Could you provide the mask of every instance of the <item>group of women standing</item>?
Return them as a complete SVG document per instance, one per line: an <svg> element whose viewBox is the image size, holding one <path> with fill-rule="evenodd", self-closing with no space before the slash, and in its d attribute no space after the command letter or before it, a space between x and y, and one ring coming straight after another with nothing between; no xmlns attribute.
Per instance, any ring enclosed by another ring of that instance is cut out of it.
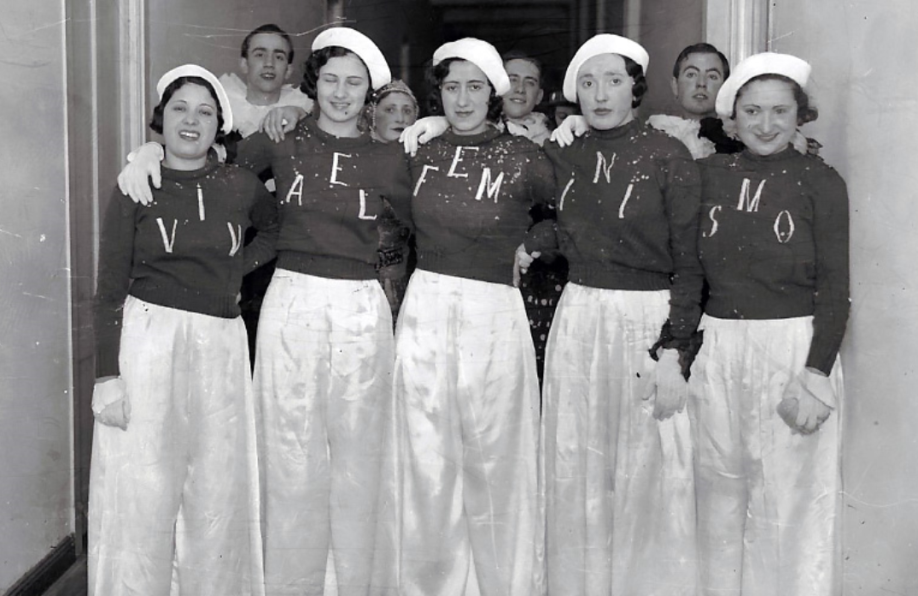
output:
<svg viewBox="0 0 918 596"><path fill-rule="evenodd" d="M718 113L735 121L746 152L695 163L682 143L642 125L633 115L645 91L649 56L639 44L617 35L597 35L577 50L564 79L564 95L579 106L591 130L569 147L541 147L494 127L509 82L498 52L485 41L463 38L436 50L430 72L434 109L444 114L451 128L410 158L359 131L360 111L391 78L377 46L352 28L334 28L319 34L305 68L304 87L318 107L278 144L259 134L239 145L242 169L273 169L279 195L258 221L279 261L262 309L253 384L226 363L247 361L245 339L216 330L193 335L156 321L135 322L135 310L178 309L171 317L233 322L231 304L217 314L195 300L164 303L142 283L151 260L140 248L153 242L166 262L197 261L213 250L203 235L181 252L175 225L143 223L170 204L160 188L149 208L114 197L135 243L104 244L100 260L122 263L117 295L101 291L99 312L117 320L123 302L122 377L135 412L126 423L100 401L98 429L121 442L94 444L92 524L90 543L91 591L103 594L284 594L323 594L330 557L339 594L482 595L833 594L841 379L835 362L847 315L847 199L842 179L822 162L789 149L788 140L808 115L806 63L790 56L764 53L738 65L718 96ZM514 269L558 245L571 267L549 337L541 411L534 350ZM393 338L390 308L376 278L380 215L388 208L414 233L417 258ZM183 229L203 210L202 188L244 172L196 158L196 178L179 179ZM209 140L187 121L166 142L166 169L175 145ZM169 281L180 296L208 297L201 274ZM161 388L156 420L135 415L146 396L135 384ZM553 205L558 221L531 225L529 210L540 203ZM155 370L146 363L166 335L171 360ZM239 504L198 508L193 498L225 498L224 491L239 496ZM245 542L251 565L230 567L224 558ZM202 485L199 473L233 484L234 491ZM157 517L138 516L137 503L157 501ZM150 553L145 531L172 538ZM239 523L238 531L214 534L222 519ZM253 266L268 246L257 245L244 259ZM213 463L189 443L233 461ZM138 526L129 543L119 534L121 524ZM208 100L227 113L218 85ZM214 358L184 357L191 346ZM96 460L117 459L119 468L96 466ZM166 462L154 477L147 461ZM152 485L174 487L168 499ZM701 316L704 280L710 295ZM197 408L218 408L224 420ZM215 394L221 407L200 401Z"/></svg>

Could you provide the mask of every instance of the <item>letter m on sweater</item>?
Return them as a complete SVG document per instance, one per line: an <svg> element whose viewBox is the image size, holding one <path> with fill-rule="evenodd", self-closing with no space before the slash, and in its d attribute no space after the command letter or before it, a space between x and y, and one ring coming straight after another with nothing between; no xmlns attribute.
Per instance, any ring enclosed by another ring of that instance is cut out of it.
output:
<svg viewBox="0 0 918 596"><path fill-rule="evenodd" d="M750 198L750 192L751 182L748 178L744 178L736 210L750 212L757 212L759 207L761 196L766 180L761 180L753 197Z"/></svg>
<svg viewBox="0 0 918 596"><path fill-rule="evenodd" d="M482 176L475 199L481 201L485 192L487 192L488 199L493 197L494 202L497 203L499 191L504 175L502 171L492 183L491 181L491 173L490 168L485 167L482 172Z"/></svg>
<svg viewBox="0 0 918 596"><path fill-rule="evenodd" d="M617 154L613 153L611 160L607 161L605 157L601 152L597 151L596 153L597 157L597 164L593 182L594 184L598 182L601 172L604 176L607 183L611 183L611 170L616 160Z"/></svg>

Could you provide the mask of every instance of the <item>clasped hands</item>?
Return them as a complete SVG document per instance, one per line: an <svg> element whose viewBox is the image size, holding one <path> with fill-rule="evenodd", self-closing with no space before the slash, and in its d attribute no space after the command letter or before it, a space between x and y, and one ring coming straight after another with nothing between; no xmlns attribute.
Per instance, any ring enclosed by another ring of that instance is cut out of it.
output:
<svg viewBox="0 0 918 596"><path fill-rule="evenodd" d="M808 435L818 431L821 426L830 416L834 408L836 397L832 381L823 372L810 368L805 368L800 374L790 380L784 390L781 402L777 406L776 411L782 419L793 431L804 435Z"/></svg>

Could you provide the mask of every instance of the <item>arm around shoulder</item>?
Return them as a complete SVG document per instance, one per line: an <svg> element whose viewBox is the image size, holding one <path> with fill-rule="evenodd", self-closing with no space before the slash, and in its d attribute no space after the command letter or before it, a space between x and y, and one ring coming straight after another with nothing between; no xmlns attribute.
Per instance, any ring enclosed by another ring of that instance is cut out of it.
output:
<svg viewBox="0 0 918 596"><path fill-rule="evenodd" d="M250 212L250 218L257 233L254 239L244 249L244 270L246 274L271 261L276 255L276 246L279 234L279 218L278 203L276 197L267 190L259 179L253 176L247 176L250 180L253 197Z"/></svg>
<svg viewBox="0 0 918 596"><path fill-rule="evenodd" d="M118 176L118 187L124 195L128 196L135 202L148 206L152 201L152 187L161 188L161 163L164 158L164 149L159 143L148 142L129 154L127 158L128 162Z"/></svg>

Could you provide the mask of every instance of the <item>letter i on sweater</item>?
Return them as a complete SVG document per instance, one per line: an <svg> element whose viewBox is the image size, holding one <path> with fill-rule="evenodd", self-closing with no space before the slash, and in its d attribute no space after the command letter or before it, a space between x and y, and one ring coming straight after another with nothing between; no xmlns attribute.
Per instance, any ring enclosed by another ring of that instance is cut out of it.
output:
<svg viewBox="0 0 918 596"><path fill-rule="evenodd" d="M117 375L122 307L128 294L157 305L224 318L236 318L240 313L237 298L243 275L273 258L278 230L276 202L257 177L236 167L211 162L200 170L180 171L163 168L162 188L153 190L154 201L149 207L136 204L115 189L105 215L100 241L99 280L94 310L97 338L97 377ZM244 232L252 225L260 232L254 242L241 251Z"/></svg>

